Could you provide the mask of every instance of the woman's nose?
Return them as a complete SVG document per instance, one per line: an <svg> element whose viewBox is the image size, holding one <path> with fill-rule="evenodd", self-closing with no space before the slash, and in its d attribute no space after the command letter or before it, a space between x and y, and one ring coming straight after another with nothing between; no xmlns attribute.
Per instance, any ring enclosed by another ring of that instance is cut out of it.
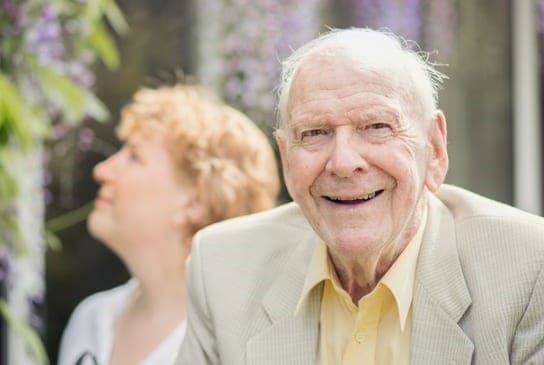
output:
<svg viewBox="0 0 544 365"><path fill-rule="evenodd" d="M99 183L103 183L113 178L114 172L114 167L115 161L119 152L117 152L103 161L97 164L93 169L93 176L95 180Z"/></svg>

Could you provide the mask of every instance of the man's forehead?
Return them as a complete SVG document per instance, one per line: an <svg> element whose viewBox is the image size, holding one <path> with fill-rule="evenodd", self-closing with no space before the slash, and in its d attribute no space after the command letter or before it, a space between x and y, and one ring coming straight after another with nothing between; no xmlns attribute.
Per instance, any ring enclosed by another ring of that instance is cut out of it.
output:
<svg viewBox="0 0 544 365"><path fill-rule="evenodd" d="M305 86L302 82L313 84L313 87L321 85L327 86L336 84L347 88L351 87L359 82L370 83L376 85L390 86L392 89L396 81L402 78L403 68L392 67L391 65L385 66L369 64L357 59L349 57L343 53L334 54L328 53L309 54L302 60L295 73L293 79L291 92L299 88L303 90Z"/></svg>
<svg viewBox="0 0 544 365"><path fill-rule="evenodd" d="M390 72L382 72L382 70L366 69L352 60L348 60L338 55L318 55L314 58L310 57L303 60L294 76L291 86L290 98L288 106L290 110L295 102L304 102L307 98L314 99L319 99L320 93L326 95L330 92L334 92L335 97L340 98L347 98L357 94L362 94L368 91L375 92L395 98L395 92L401 87L396 76Z"/></svg>

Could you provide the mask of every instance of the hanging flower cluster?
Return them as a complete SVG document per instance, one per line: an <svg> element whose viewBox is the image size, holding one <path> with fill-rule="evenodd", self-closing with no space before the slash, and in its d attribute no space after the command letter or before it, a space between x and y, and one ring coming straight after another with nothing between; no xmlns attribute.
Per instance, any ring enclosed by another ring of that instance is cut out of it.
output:
<svg viewBox="0 0 544 365"><path fill-rule="evenodd" d="M544 34L544 0L538 0L537 3L537 27L538 31L540 34Z"/></svg>
<svg viewBox="0 0 544 365"><path fill-rule="evenodd" d="M350 8L353 19L352 20L354 25L363 26L367 26L375 29L386 28L407 39L417 41L420 37L420 0L387 1L371 0L351 0L351 4Z"/></svg>
<svg viewBox="0 0 544 365"><path fill-rule="evenodd" d="M39 178L44 174L25 171L26 166L17 166L26 154L36 149L40 151L42 140L60 141L67 132L76 128L87 118L103 121L107 116L107 110L91 91L94 80L91 65L101 59L108 67L115 67L118 62L117 50L105 25L105 18L116 32L123 32L127 27L123 17L113 0L0 0L0 315L23 337L37 360L41 363L46 363L46 356L38 336L34 330L42 327L42 318L37 314L44 301L42 289L26 289L33 287L21 282L21 268L15 262L23 262L23 255L32 255L34 243L25 242L20 234L18 209L30 199L37 200L39 196L18 196L18 187L16 182L21 175L31 173ZM20 318L12 312L3 298L15 285L23 291L30 314L28 318ZM42 235L37 223L37 235ZM38 181L38 192L42 182Z"/></svg>
<svg viewBox="0 0 544 365"><path fill-rule="evenodd" d="M200 59L205 62L211 57L219 59L221 63L217 68L221 69L220 74L215 76L219 82L218 88L224 95L226 101L246 112L253 120L262 126L272 126L274 122L274 96L271 91L279 79L280 61L291 51L317 35L319 28L318 16L320 7L320 1L290 0L264 0L260 1L236 0L228 1L204 0L199 3L201 22L211 18L220 20L213 30L211 26L202 32L214 32L200 41L213 42L206 52L200 54ZM203 74L208 73L213 68L199 62ZM216 9L217 17L210 13L210 9Z"/></svg>
<svg viewBox="0 0 544 365"><path fill-rule="evenodd" d="M455 0L408 0L392 1L370 0L350 0L350 12L352 25L365 26L377 29L388 29L408 40L416 42L427 49L436 49L440 51L437 57L443 60L447 59L452 53L457 31L457 14Z"/></svg>
<svg viewBox="0 0 544 365"><path fill-rule="evenodd" d="M127 29L123 18L113 0L74 1L64 0L60 1L44 0L40 1L0 0L0 203L0 232L12 236L16 230L11 216L10 203L17 193L12 179L14 172L9 169L10 155L31 145L36 137L51 137L59 139L69 130L87 117L103 121L107 116L107 110L90 89L94 81L91 65L98 57L113 68L118 62L116 50L103 21L104 14L119 33ZM2 242L14 242L13 237L3 237Z"/></svg>

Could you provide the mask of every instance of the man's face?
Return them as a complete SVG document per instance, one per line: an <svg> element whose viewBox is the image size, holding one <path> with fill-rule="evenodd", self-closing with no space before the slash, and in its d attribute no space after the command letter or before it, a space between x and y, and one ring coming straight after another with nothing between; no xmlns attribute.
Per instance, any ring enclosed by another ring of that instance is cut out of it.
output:
<svg viewBox="0 0 544 365"><path fill-rule="evenodd" d="M381 251L386 248L411 239L418 227L423 209L426 183L432 191L440 183L447 168L447 157L445 149L445 123L442 114L430 121L417 120L418 113L410 112L401 95L408 92L377 73L356 69L350 62L331 56L319 56L301 65L293 81L288 107L289 121L276 135L280 149L286 184L291 195L298 204L315 230L333 251L350 255L358 255ZM446 162L437 163L436 156L445 156ZM442 128L434 126L437 119Z"/></svg>

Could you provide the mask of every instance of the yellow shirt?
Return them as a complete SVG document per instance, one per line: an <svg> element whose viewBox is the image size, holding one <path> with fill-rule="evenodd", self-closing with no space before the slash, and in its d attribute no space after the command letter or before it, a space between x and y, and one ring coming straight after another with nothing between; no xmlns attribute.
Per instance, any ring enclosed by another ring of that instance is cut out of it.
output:
<svg viewBox="0 0 544 365"><path fill-rule="evenodd" d="M354 305L349 295L340 285L327 253L326 245L320 240L313 255L297 310L310 292L315 286L324 281L324 285L320 318L320 333L316 359L316 365L367 365L371 364L386 365L391 364L398 365L409 364L411 324L411 308L416 264L426 219L426 215L416 235L382 278L372 292L360 299L358 306Z"/></svg>

